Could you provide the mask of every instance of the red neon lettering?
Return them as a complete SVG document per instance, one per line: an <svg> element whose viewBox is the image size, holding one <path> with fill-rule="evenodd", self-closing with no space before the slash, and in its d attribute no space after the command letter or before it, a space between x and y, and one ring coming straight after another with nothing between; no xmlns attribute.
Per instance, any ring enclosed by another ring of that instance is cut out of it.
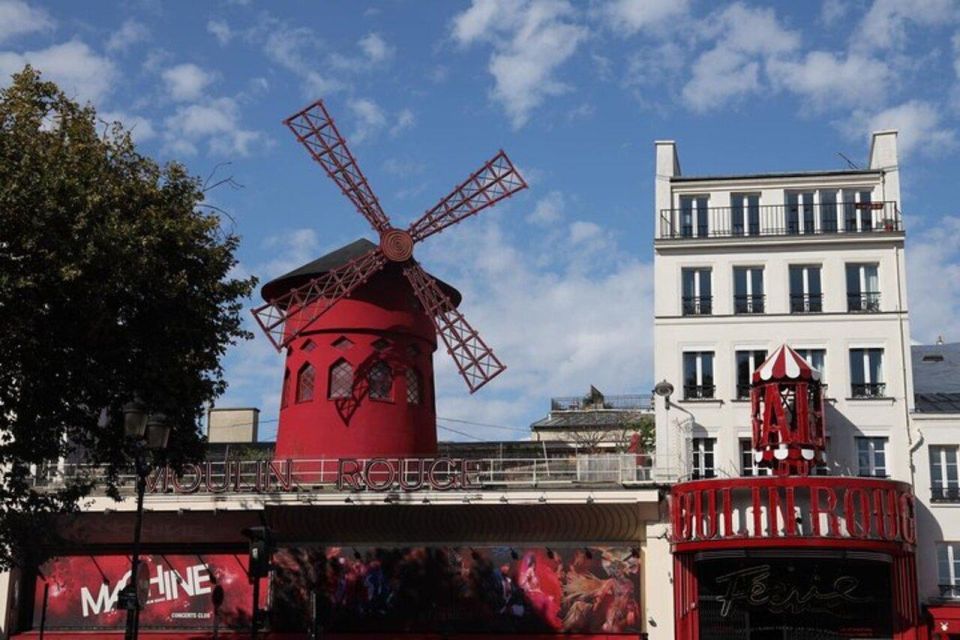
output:
<svg viewBox="0 0 960 640"><path fill-rule="evenodd" d="M366 465L364 476L366 485L372 490L377 491L385 491L390 489L396 481L396 468L390 461L384 458L376 458L369 461ZM385 471L374 471L376 467L383 467Z"/></svg>
<svg viewBox="0 0 960 640"><path fill-rule="evenodd" d="M438 458L431 463L428 473L428 480L432 488L439 491L448 490L455 487L456 483L456 475L453 473L454 461L448 458ZM441 464L446 465L446 472L447 482L441 483L437 478L437 471Z"/></svg>
<svg viewBox="0 0 960 640"><path fill-rule="evenodd" d="M360 468L358 460L351 458L341 458L338 462L337 485L338 492L346 488L356 491L362 490ZM348 469L348 465L353 468Z"/></svg>
<svg viewBox="0 0 960 640"><path fill-rule="evenodd" d="M812 485L810 488L811 502L811 517L813 521L812 529L815 536L821 536L821 515L826 514L828 526L828 536L833 537L839 537L839 522L835 511L837 504L837 500L835 492L829 487L818 485ZM827 498L827 502L825 508L821 508L820 496L821 492L825 494Z"/></svg>

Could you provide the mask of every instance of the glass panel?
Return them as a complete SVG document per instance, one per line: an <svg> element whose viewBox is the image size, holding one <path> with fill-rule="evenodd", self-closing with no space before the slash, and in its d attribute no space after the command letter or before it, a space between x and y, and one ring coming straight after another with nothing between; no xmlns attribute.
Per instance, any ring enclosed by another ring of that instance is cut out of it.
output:
<svg viewBox="0 0 960 640"><path fill-rule="evenodd" d="M820 192L821 213L820 228L825 233L837 232L837 192L833 190L825 190Z"/></svg>
<svg viewBox="0 0 960 640"><path fill-rule="evenodd" d="M803 277L804 267L790 266L789 269L789 282L790 294L793 299L803 295L805 293L803 285Z"/></svg>
<svg viewBox="0 0 960 640"><path fill-rule="evenodd" d="M878 275L878 270L877 265L863 265L862 267L864 274L864 280L867 292L874 293L879 292Z"/></svg>
<svg viewBox="0 0 960 640"><path fill-rule="evenodd" d="M929 453L931 473L931 483L933 488L943 488L944 472L941 460L943 452L943 447L935 446L929 447Z"/></svg>
<svg viewBox="0 0 960 640"><path fill-rule="evenodd" d="M764 293L763 282L763 268L754 268L748 270L751 278L752 296L763 298L762 297Z"/></svg>
<svg viewBox="0 0 960 640"><path fill-rule="evenodd" d="M759 206L760 196L757 194L747 196L748 214L748 235L759 235L760 231L760 213Z"/></svg>
<svg viewBox="0 0 960 640"><path fill-rule="evenodd" d="M697 353L691 352L683 353L684 375L684 382L685 386L696 386L698 383L696 375Z"/></svg>
<svg viewBox="0 0 960 640"><path fill-rule="evenodd" d="M747 269L740 267L734 268L734 294L738 297L744 297L747 293L747 288L746 284L747 278Z"/></svg>
<svg viewBox="0 0 960 640"><path fill-rule="evenodd" d="M713 352L701 352L701 363L702 385L709 387L714 384L713 373Z"/></svg>
<svg viewBox="0 0 960 640"><path fill-rule="evenodd" d="M822 295L821 282L821 268L817 266L813 266L811 267L807 267L808 283L808 289L807 293L813 296L818 296Z"/></svg>
<svg viewBox="0 0 960 640"><path fill-rule="evenodd" d="M692 298L695 294L695 270L691 269L682 269L682 296L685 298Z"/></svg>
<svg viewBox="0 0 960 640"><path fill-rule="evenodd" d="M855 385L861 385L866 382L865 377L864 364L863 360L864 350L860 349L852 349L850 352L850 370L851 382Z"/></svg>
<svg viewBox="0 0 960 640"><path fill-rule="evenodd" d="M860 286L860 265L854 264L846 264L846 275L847 291L849 295L858 295L861 293Z"/></svg>
<svg viewBox="0 0 960 640"><path fill-rule="evenodd" d="M732 194L731 199L731 220L732 226L731 230L733 235L739 236L744 234L745 225L744 216L744 207L746 196L739 194Z"/></svg>
<svg viewBox="0 0 960 640"><path fill-rule="evenodd" d="M699 270L700 278L700 296L705 299L709 299L712 295L711 282L711 272L708 268Z"/></svg>
<svg viewBox="0 0 960 640"><path fill-rule="evenodd" d="M744 398L749 397L749 388L751 376L750 357L750 352L744 351L738 351L736 354L737 378L737 398Z"/></svg>
<svg viewBox="0 0 960 640"><path fill-rule="evenodd" d="M793 234L799 232L799 194L794 192L786 194L786 199L787 208L786 211L786 227L787 233Z"/></svg>
<svg viewBox="0 0 960 640"><path fill-rule="evenodd" d="M693 199L688 196L680 196L680 217L681 235L685 237L689 237L693 235Z"/></svg>
<svg viewBox="0 0 960 640"><path fill-rule="evenodd" d="M699 197L696 199L697 207L697 228L698 226L697 236L704 237L708 235L708 197Z"/></svg>
<svg viewBox="0 0 960 640"><path fill-rule="evenodd" d="M844 231L856 231L857 227L856 210L856 191L843 190L843 204L844 226Z"/></svg>
<svg viewBox="0 0 960 640"><path fill-rule="evenodd" d="M870 379L871 383L878 384L883 382L882 361L883 349L870 349L868 352Z"/></svg>
<svg viewBox="0 0 960 640"><path fill-rule="evenodd" d="M957 465L957 447L945 447L946 469L946 480L948 488L958 488Z"/></svg>
<svg viewBox="0 0 960 640"><path fill-rule="evenodd" d="M944 585L954 584L951 578L950 563L948 552L948 546L945 544L939 544L937 547L938 574L939 584Z"/></svg>
<svg viewBox="0 0 960 640"><path fill-rule="evenodd" d="M863 206L859 209L860 225L860 231L867 231L872 229L872 222L873 212L871 208ZM859 202L863 205L870 203L872 200L872 192L868 191L863 191L859 193Z"/></svg>

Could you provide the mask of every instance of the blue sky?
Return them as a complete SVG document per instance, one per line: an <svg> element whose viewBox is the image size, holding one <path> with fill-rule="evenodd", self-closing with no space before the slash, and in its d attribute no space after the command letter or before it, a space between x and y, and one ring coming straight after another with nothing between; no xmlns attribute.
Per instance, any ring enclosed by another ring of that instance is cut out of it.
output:
<svg viewBox="0 0 960 640"><path fill-rule="evenodd" d="M676 138L684 174L845 168L839 152L862 164L871 129L899 127L913 339L960 341L960 212L957 204L960 109L960 3L955 0L888 0L718 3L687 0L622 0L607 2L299 2L127 0L113 4L0 0L0 72L5 79L28 60L78 99L91 101L103 116L131 126L143 152L165 160L179 159L197 175L231 176L242 188L219 187L209 201L231 214L227 224L242 236L239 271L267 280L359 237L374 238L366 224L281 125L281 119L323 96L388 213L398 226L414 219L502 146L531 183L529 191L418 246L417 258L431 271L464 291L463 310L510 368L501 377L471 397L444 352L436 356L441 438L517 438L547 410L549 396L581 394L593 383L607 393L647 392L652 385L652 315L653 139ZM231 387L218 406L260 406L268 438L275 427L282 360L261 336L230 351L226 363Z"/></svg>

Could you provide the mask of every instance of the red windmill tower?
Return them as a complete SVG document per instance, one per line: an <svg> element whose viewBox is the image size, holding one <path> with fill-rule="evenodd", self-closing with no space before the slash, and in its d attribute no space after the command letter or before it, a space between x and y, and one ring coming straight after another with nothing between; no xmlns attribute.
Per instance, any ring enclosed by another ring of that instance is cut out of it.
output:
<svg viewBox="0 0 960 640"><path fill-rule="evenodd" d="M754 456L758 464L771 468L778 475L808 475L815 466L824 462L826 436L823 409L823 388L820 372L789 346L784 344L777 348L752 375L751 408Z"/></svg>
<svg viewBox="0 0 960 640"><path fill-rule="evenodd" d="M458 309L460 294L452 287L431 277L413 258L413 245L527 187L526 183L502 150L405 230L393 227L321 100L284 121L296 137L379 235L378 245L361 239L266 284L261 291L266 303L252 313L277 350L287 350L276 450L277 458L407 456L435 454L436 440L432 357L438 333L472 393L506 369Z"/></svg>

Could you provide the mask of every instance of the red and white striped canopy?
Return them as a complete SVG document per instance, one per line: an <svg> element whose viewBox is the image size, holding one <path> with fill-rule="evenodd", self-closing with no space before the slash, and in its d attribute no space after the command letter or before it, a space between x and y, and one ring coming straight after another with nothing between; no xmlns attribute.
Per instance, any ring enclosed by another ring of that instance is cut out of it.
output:
<svg viewBox="0 0 960 640"><path fill-rule="evenodd" d="M753 374L753 383L775 379L796 379L819 380L821 376L820 372L816 369L795 351L786 344L782 344L767 358Z"/></svg>

